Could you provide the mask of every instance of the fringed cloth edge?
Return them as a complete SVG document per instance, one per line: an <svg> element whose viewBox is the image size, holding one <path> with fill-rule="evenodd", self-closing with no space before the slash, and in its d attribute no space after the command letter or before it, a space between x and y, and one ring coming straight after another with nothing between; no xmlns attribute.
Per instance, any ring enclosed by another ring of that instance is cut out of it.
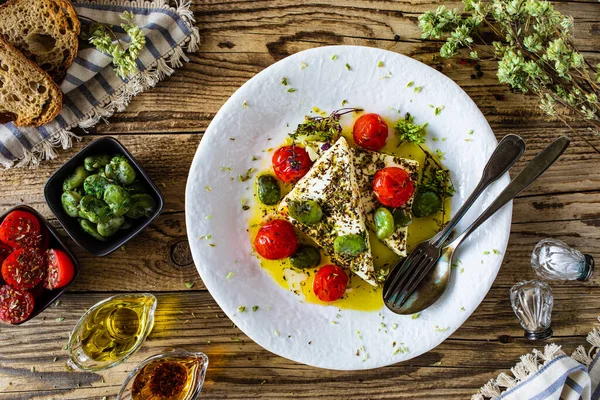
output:
<svg viewBox="0 0 600 400"><path fill-rule="evenodd" d="M545 346L543 352L535 349L530 353L520 357L521 361L514 366L510 371L512 375L502 372L495 379L491 379L475 394L471 398L471 400L495 400L502 396L506 391L526 381L535 375L538 370L551 361L560 356L565 354L558 345L552 343ZM587 335L586 340L591 346L588 351L583 345L578 346L571 356L576 361L582 364L589 369L600 350L600 328L595 328Z"/></svg>

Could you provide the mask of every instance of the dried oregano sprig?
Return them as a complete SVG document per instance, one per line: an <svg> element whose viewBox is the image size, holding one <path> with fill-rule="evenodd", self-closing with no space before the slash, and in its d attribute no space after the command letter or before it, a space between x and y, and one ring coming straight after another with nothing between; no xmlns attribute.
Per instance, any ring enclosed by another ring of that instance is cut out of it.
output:
<svg viewBox="0 0 600 400"><path fill-rule="evenodd" d="M497 76L500 82L507 83L513 88L524 93L532 92L539 96L542 110L567 122L563 115L557 113L557 106L564 106L579 117L587 120L600 130L600 86L599 66L593 67L574 46L571 31L573 18L557 12L549 2L540 0L494 0L490 2L463 0L464 7L462 11L441 6L435 11L426 12L418 18L423 38L447 38L440 50L441 57L452 57L462 48L469 48L471 58L479 59L478 49L482 54L486 51L486 44L480 32L491 30L495 37L491 59L499 60Z"/></svg>
<svg viewBox="0 0 600 400"><path fill-rule="evenodd" d="M335 142L341 134L342 130L340 119L341 116L349 113L354 113L364 111L359 108L343 108L334 111L328 116L305 116L304 122L298 125L295 131L289 135L294 141L301 137L311 140L322 140L328 142Z"/></svg>
<svg viewBox="0 0 600 400"><path fill-rule="evenodd" d="M109 26L94 21L90 27L89 42L95 46L100 51L107 54L113 58L113 65L118 76L124 78L137 72L138 70L135 61L146 43L145 35L141 29L134 23L134 13L125 11L120 16L125 22L121 26L130 39L128 48L126 49L122 42L118 38Z"/></svg>

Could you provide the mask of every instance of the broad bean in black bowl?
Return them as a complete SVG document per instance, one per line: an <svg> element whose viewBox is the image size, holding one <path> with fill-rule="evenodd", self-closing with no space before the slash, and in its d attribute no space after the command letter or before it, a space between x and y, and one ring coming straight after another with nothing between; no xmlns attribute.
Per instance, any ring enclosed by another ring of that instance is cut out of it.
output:
<svg viewBox="0 0 600 400"><path fill-rule="evenodd" d="M164 205L162 194L139 164L121 143L111 136L94 141L69 160L50 177L45 187L45 198L50 208L71 238L81 247L93 255L102 256L109 254L123 245L145 228L160 214Z"/></svg>

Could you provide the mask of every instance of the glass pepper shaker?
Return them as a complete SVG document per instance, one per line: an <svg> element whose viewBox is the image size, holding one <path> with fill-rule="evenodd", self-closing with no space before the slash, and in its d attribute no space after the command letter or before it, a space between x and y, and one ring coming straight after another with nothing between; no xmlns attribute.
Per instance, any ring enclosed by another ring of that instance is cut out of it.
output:
<svg viewBox="0 0 600 400"><path fill-rule="evenodd" d="M551 320L551 314L553 306L553 298L552 291L549 285L542 281L536 280L519 282L510 289L510 299L512 307L525 332L524 336L530 340L544 340L552 337Z"/></svg>
<svg viewBox="0 0 600 400"><path fill-rule="evenodd" d="M532 254L531 262L533 268L540 277L551 280L573 280L586 281L590 279L593 273L594 267L594 260L592 256L587 254L583 254L577 250L571 248L566 244L560 240L547 238L540 241L535 247Z"/></svg>

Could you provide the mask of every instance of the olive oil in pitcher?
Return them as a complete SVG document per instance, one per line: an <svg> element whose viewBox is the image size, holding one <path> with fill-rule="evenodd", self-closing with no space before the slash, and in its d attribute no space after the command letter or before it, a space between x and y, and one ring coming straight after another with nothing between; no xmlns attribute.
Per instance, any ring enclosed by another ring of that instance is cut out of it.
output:
<svg viewBox="0 0 600 400"><path fill-rule="evenodd" d="M137 351L152 329L157 300L153 295L147 293L136 295L117 295L98 303L88 310L82 317L71 334L69 342L69 366L85 370L97 371L117 365L125 360Z"/></svg>

